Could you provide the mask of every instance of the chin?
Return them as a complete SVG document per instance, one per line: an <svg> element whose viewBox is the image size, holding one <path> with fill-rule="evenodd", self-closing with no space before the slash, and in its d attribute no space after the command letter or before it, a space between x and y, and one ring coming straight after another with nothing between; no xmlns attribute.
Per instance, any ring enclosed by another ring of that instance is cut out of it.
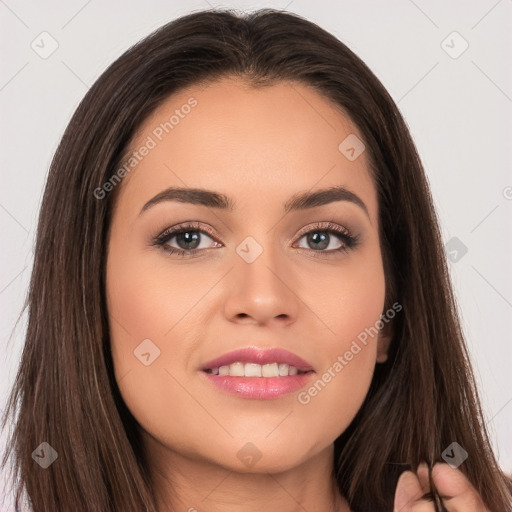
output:
<svg viewBox="0 0 512 512"><path fill-rule="evenodd" d="M313 448L308 446L303 442L283 443L281 438L277 437L272 441L267 440L259 442L253 436L252 440L244 442L230 440L225 452L235 455L230 457L220 456L212 461L231 471L242 473L260 474L271 473L280 473L285 472L298 466L306 461L316 453Z"/></svg>

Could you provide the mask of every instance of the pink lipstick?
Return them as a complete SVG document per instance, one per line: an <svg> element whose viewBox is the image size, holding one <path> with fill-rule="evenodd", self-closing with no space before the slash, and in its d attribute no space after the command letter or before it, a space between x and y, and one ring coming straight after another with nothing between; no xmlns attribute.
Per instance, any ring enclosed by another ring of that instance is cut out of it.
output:
<svg viewBox="0 0 512 512"><path fill-rule="evenodd" d="M242 398L255 399L275 399L293 392L305 386L315 373L312 365L296 355L284 349L277 348L269 349L260 349L252 347L230 352L210 361L199 368L208 381L223 391Z"/></svg>

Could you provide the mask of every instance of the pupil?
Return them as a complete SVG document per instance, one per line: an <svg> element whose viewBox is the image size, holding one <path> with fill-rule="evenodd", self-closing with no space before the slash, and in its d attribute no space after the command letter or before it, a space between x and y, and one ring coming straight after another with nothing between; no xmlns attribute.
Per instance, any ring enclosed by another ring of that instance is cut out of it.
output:
<svg viewBox="0 0 512 512"><path fill-rule="evenodd" d="M180 246L181 246L180 241L181 240L186 244L196 244L192 247L188 246L184 247L181 248L186 249L192 249L196 248L199 244L199 236L197 232L190 232L186 231L188 232L184 232L177 234L177 241Z"/></svg>
<svg viewBox="0 0 512 512"><path fill-rule="evenodd" d="M323 232L315 232L315 233L308 235L308 242L312 242L316 244L319 243L321 244L314 249L325 249L328 245L328 240L329 236L327 233Z"/></svg>

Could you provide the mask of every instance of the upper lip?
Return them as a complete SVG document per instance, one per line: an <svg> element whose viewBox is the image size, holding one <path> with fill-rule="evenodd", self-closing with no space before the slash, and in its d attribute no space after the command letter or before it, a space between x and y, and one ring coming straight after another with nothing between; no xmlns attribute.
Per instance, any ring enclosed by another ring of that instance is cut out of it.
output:
<svg viewBox="0 0 512 512"><path fill-rule="evenodd" d="M208 362L202 366L201 370L206 370L218 367L229 365L236 362L249 363L254 363L262 365L271 363L286 364L296 367L299 371L308 371L313 370L312 365L295 354L281 348L270 348L262 349L254 347L248 347L227 353Z"/></svg>

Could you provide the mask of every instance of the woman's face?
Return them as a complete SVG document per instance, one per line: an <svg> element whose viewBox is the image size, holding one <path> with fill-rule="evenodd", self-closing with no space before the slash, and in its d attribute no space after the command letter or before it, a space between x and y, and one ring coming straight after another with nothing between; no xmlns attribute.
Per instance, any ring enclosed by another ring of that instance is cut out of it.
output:
<svg viewBox="0 0 512 512"><path fill-rule="evenodd" d="M269 472L292 468L326 449L347 427L365 399L376 362L385 358L384 341L373 334L384 308L385 282L379 242L377 195L359 130L327 100L306 86L288 82L255 90L234 79L223 79L204 88L192 87L172 96L146 121L130 147L131 159L126 165L112 221L107 259L107 294L113 358L117 382L126 405L141 426L145 442L164 453L215 463L236 471ZM170 189L199 189L221 195L221 199L203 193L172 199ZM299 375L285 375L295 356L307 363ZM335 187L350 194L327 194L308 200L308 196ZM210 365L218 357L246 348L254 349ZM180 224L186 226L180 235L169 232ZM265 357L267 349L282 349Z"/></svg>

